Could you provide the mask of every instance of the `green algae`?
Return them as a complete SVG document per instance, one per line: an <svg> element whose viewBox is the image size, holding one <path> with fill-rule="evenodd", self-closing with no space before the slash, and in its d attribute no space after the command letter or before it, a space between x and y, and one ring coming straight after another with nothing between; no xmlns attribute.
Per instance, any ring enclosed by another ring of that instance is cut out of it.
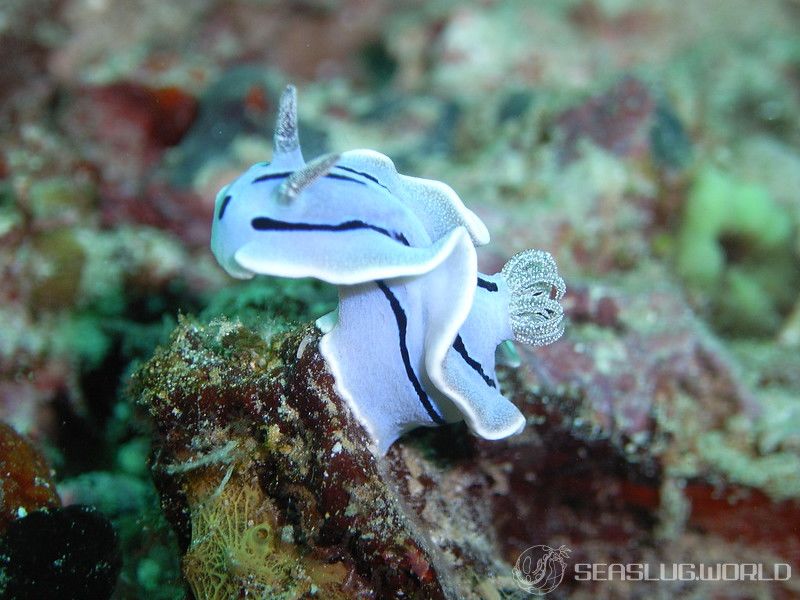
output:
<svg viewBox="0 0 800 600"><path fill-rule="evenodd" d="M221 290L212 298L199 316L202 321L221 315L231 318L236 317L248 324L262 324L266 321L271 321L274 327L277 322L285 322L288 326L317 318L331 311L336 307L337 299L336 288L311 279L291 280L268 277L257 277L250 281L227 287Z"/></svg>
<svg viewBox="0 0 800 600"><path fill-rule="evenodd" d="M80 284L84 265L87 259L86 251L75 236L75 231L71 229L63 229L44 233L36 237L32 243L35 259L30 300L31 308L38 311L49 311L65 309L74 306L80 295Z"/></svg>
<svg viewBox="0 0 800 600"><path fill-rule="evenodd" d="M800 398L790 390L778 389L774 390L770 389L762 392L763 413L756 424L756 432L758 436L758 449L763 454L768 454L780 450L792 451L797 452L800 448Z"/></svg>
<svg viewBox="0 0 800 600"><path fill-rule="evenodd" d="M34 218L54 218L63 219L67 216L76 217L91 210L96 197L96 192L90 182L81 182L65 177L55 177L34 181L31 185L26 196L26 205Z"/></svg>
<svg viewBox="0 0 800 600"><path fill-rule="evenodd" d="M703 167L696 175L688 194L675 246L675 267L689 288L707 297L711 307L711 317L717 327L730 334L768 334L775 331L795 299L791 293L792 283L800 283L800 272L794 263L793 248L794 223L791 214L776 202L765 187L741 181L729 174L712 167Z"/></svg>
<svg viewBox="0 0 800 600"><path fill-rule="evenodd" d="M697 447L698 456L732 482L763 490L776 500L800 497L800 457L794 452L777 452L764 456L754 456L743 449L737 447L727 440L722 432L711 431L703 434L698 438Z"/></svg>
<svg viewBox="0 0 800 600"><path fill-rule="evenodd" d="M59 320L53 330L52 345L50 351L57 355L71 356L75 360L86 368L91 369L100 365L112 346L112 339L105 327L102 319L95 315L76 313Z"/></svg>
<svg viewBox="0 0 800 600"><path fill-rule="evenodd" d="M0 180L0 238L17 228L22 223L22 215L18 208L12 186L5 181Z"/></svg>

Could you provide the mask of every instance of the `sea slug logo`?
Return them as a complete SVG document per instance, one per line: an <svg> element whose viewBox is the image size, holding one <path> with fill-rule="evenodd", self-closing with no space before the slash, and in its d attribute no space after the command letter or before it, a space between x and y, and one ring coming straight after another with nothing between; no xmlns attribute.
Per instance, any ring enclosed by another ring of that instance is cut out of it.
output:
<svg viewBox="0 0 800 600"><path fill-rule="evenodd" d="M571 550L563 545L557 549L544 545L537 545L528 548L520 555L515 564L513 571L514 579L521 589L529 593L534 593L542 595L552 591L561 583L566 567L566 560Z"/></svg>

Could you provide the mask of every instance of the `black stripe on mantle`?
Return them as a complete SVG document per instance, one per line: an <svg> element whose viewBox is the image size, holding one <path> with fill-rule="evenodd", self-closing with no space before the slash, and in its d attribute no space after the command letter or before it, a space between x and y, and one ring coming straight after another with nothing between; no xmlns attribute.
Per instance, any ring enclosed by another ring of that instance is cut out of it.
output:
<svg viewBox="0 0 800 600"><path fill-rule="evenodd" d="M411 364L409 353L406 341L407 327L407 317L402 307L396 297L384 281L376 281L377 285L389 302L398 327L400 351L406 374L416 393L420 402L432 420L439 425L445 424L445 420L435 409L429 397L423 388Z"/></svg>

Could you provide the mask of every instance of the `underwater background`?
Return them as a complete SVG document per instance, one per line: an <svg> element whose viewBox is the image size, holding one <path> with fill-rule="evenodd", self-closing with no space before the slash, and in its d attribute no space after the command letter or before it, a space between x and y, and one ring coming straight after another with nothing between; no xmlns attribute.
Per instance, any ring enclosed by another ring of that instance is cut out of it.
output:
<svg viewBox="0 0 800 600"><path fill-rule="evenodd" d="M511 577L517 557L530 546L569 547L562 580L548 598L800 598L800 4L795 0L671 0L458 1L276 0L1 0L0 9L0 588L5 598L169 599L282 598L449 598L490 600L531 597ZM336 306L336 288L306 280L230 279L208 249L215 195L251 164L270 159L277 100L288 83L297 85L301 143L305 156L369 147L390 156L401 173L445 181L486 224L493 240L480 254L480 270L494 274L508 257L530 246L552 252L567 285L565 337L546 348L518 347L521 366L500 369L500 385L527 418L524 433L501 441L478 440L461 424L410 432L378 460L361 445L362 433L334 391L319 354L302 350L315 335L311 322ZM575 564L671 564L728 564L789 565L792 576L774 581L576 580Z"/></svg>

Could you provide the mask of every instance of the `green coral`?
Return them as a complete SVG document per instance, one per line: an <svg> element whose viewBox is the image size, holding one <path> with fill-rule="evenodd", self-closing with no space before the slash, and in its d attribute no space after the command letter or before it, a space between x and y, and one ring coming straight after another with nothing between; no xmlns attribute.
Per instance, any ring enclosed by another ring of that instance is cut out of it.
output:
<svg viewBox="0 0 800 600"><path fill-rule="evenodd" d="M761 186L740 181L731 175L712 167L704 167L696 176L688 195L676 246L676 269L691 290L707 296L712 320L721 330L735 335L770 334L774 332L789 309L793 300L789 292L800 279L800 275L792 253L794 226L789 212L775 201L767 190Z"/></svg>

